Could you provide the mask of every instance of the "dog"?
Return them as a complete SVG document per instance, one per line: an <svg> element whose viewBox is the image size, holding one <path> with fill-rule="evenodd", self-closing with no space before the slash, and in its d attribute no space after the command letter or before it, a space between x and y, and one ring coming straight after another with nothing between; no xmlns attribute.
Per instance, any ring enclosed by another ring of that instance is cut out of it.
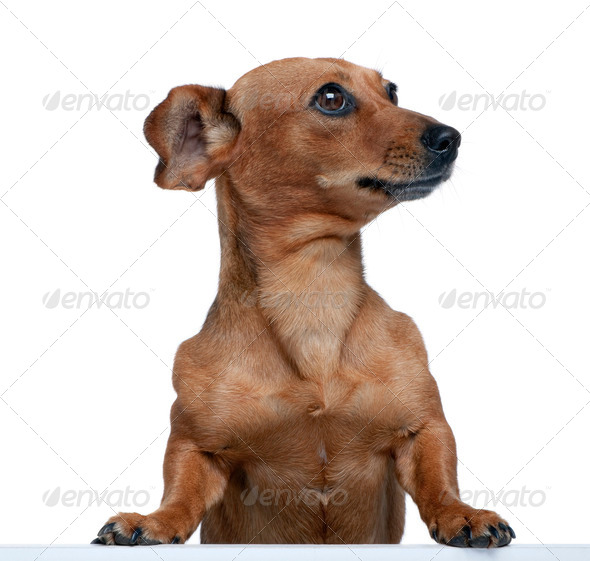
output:
<svg viewBox="0 0 590 561"><path fill-rule="evenodd" d="M396 544L402 540L406 493L412 497L433 539L440 544L477 548L506 546L515 536L508 522L492 511L476 509L459 500L455 438L444 416L436 383L429 372L427 355L419 330L409 316L391 309L364 280L359 230L392 206L426 196L450 176L461 139L458 131L424 115L398 107L397 86L375 71L338 59L293 58L276 61L248 72L229 90L192 84L174 88L145 120L144 134L159 156L154 182L162 188L198 191L216 177L221 258L218 292L200 333L179 345L173 368L173 384L178 396L171 408L171 429L164 460L164 495L160 506L153 514L121 513L110 518L93 543L127 545L185 543L201 523L202 544Z"/></svg>

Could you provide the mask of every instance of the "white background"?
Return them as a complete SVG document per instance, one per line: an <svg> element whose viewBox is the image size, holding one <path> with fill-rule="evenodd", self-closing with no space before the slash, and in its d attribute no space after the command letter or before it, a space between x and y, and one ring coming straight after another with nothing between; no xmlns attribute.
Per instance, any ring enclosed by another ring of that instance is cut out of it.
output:
<svg viewBox="0 0 590 561"><path fill-rule="evenodd" d="M107 492L116 510L134 510L133 500L145 514L157 507L162 491L161 467L173 397L169 372L177 344L196 333L215 294L219 255L213 184L200 194L161 191L151 182L156 159L141 133L144 118L171 87L189 82L228 87L245 72L262 63L289 56L338 56L378 69L399 85L400 105L428 114L463 131L463 142L454 178L431 197L390 211L364 230L367 278L392 306L413 316L423 333L448 417L458 441L461 489L481 508L486 498L505 497L495 508L509 519L522 543L580 543L590 541L586 511L590 490L587 482L590 381L587 358L589 299L590 172L587 167L589 10L585 0L554 3L392 2L231 2L195 1L81 3L2 0L0 4L2 153L0 221L1 304L0 345L0 542L5 543L88 543L113 511L107 504L90 503L90 491ZM147 293L150 303L141 309L101 306L46 306L54 292ZM455 96L524 94L525 102L517 108L451 103ZM426 543L430 539L410 499L404 543ZM446 296L486 292L507 296L500 305L456 304ZM110 111L79 97L90 92L109 100ZM526 105L526 95L538 95L545 107L537 111ZM509 294L537 293L533 308L526 294L516 307ZM82 103L78 110L62 104L71 93ZM117 106L117 96L132 95L136 105ZM127 490L127 506L118 497Z"/></svg>

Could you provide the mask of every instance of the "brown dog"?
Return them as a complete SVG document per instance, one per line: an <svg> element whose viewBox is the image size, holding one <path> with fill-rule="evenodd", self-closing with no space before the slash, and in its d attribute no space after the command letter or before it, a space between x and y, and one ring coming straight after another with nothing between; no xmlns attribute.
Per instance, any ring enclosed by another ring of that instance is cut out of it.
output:
<svg viewBox="0 0 590 561"><path fill-rule="evenodd" d="M296 59L279 60L245 74L229 91L194 85L175 88L145 121L145 135L160 157L154 181L162 188L198 190L216 176L221 244L219 291L200 333L178 347L172 380L178 396L171 411L171 432L164 462L165 491L161 505L153 514L122 513L110 519L93 543L130 544L185 543L202 521L202 543L399 543L404 529L405 492L413 498L435 541L465 547L506 546L515 535L507 522L492 511L474 509L459 500L454 437L445 419L420 333L410 317L392 310L364 281L359 229L396 203L425 196L450 175L460 140L459 132L426 116L397 107L396 87L377 72L337 59Z"/></svg>

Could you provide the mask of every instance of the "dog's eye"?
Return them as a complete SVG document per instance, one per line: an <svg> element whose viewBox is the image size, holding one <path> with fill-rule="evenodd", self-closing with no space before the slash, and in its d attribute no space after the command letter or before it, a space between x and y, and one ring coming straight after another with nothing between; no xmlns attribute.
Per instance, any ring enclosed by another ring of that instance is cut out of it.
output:
<svg viewBox="0 0 590 561"><path fill-rule="evenodd" d="M391 101L397 106L398 104L397 85L391 82L386 86L387 93Z"/></svg>
<svg viewBox="0 0 590 561"><path fill-rule="evenodd" d="M316 108L325 114L332 115L342 115L348 113L354 106L352 97L342 87L337 84L326 84L315 94L313 102Z"/></svg>
<svg viewBox="0 0 590 561"><path fill-rule="evenodd" d="M332 87L326 87L318 96L316 102L320 107L322 109L329 112L333 112L338 111L344 108L346 102L343 94L338 88Z"/></svg>

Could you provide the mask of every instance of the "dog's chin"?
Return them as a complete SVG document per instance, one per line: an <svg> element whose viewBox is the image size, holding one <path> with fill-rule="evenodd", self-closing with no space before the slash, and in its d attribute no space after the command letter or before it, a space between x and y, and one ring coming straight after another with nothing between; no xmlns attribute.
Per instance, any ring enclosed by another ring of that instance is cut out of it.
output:
<svg viewBox="0 0 590 561"><path fill-rule="evenodd" d="M420 177L415 180L406 182L394 182L374 177L364 177L357 180L357 186L383 192L389 197L397 201L402 202L424 198L431 194L438 186L449 178L451 174L450 170L443 173L424 178Z"/></svg>

